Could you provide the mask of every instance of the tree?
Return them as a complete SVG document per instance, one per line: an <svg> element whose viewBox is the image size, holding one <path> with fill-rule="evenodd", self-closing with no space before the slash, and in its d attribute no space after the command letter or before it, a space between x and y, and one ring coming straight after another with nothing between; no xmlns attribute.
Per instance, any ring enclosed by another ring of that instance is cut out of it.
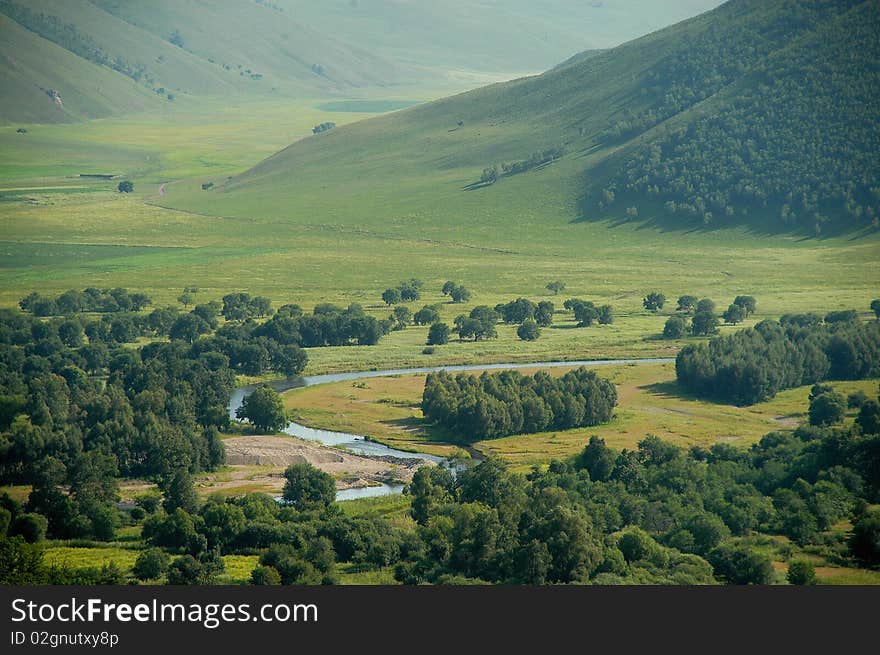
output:
<svg viewBox="0 0 880 655"><path fill-rule="evenodd" d="M195 342L200 335L210 332L210 326L200 317L192 313L187 313L178 317L172 325L168 333L169 338L173 340L182 340L191 344Z"/></svg>
<svg viewBox="0 0 880 655"><path fill-rule="evenodd" d="M132 569L133 574L140 580L153 580L161 577L168 569L170 558L161 548L149 548L139 554Z"/></svg>
<svg viewBox="0 0 880 655"><path fill-rule="evenodd" d="M671 339L680 339L685 335L687 327L687 323L684 318L677 316L672 316L666 321L663 332L664 338Z"/></svg>
<svg viewBox="0 0 880 655"><path fill-rule="evenodd" d="M589 472L590 478L595 481L605 481L609 479L614 468L616 458L613 452L606 445L604 439L592 435L589 440L588 444L580 454L576 460L579 467L585 469Z"/></svg>
<svg viewBox="0 0 880 655"><path fill-rule="evenodd" d="M399 289L402 301L407 302L418 300L420 296L420 291L423 285L423 281L413 278L412 279L401 282L398 288Z"/></svg>
<svg viewBox="0 0 880 655"><path fill-rule="evenodd" d="M444 283L441 290L442 294L446 296L450 295L452 291L456 288L457 284L453 281L449 280Z"/></svg>
<svg viewBox="0 0 880 655"><path fill-rule="evenodd" d="M519 327L517 330L517 335L521 340L530 341L536 341L540 336L541 331L537 323L531 319L526 319Z"/></svg>
<svg viewBox="0 0 880 655"><path fill-rule="evenodd" d="M656 312L662 310L666 299L663 293L657 292L650 292L643 300L643 306L649 311Z"/></svg>
<svg viewBox="0 0 880 655"><path fill-rule="evenodd" d="M278 571L272 567L260 565L254 568L251 575L251 584L259 586L273 586L281 584L281 577Z"/></svg>
<svg viewBox="0 0 880 655"><path fill-rule="evenodd" d="M717 332L718 320L714 313L707 311L697 311L694 315L691 324L691 331L694 336L708 336Z"/></svg>
<svg viewBox="0 0 880 655"><path fill-rule="evenodd" d="M710 551L707 558L715 571L715 574L731 584L740 585L766 585L773 581L773 568L769 557L742 545L725 543Z"/></svg>
<svg viewBox="0 0 880 655"><path fill-rule="evenodd" d="M877 319L880 320L880 299L876 299L871 301L870 305L870 309L874 312Z"/></svg>
<svg viewBox="0 0 880 655"><path fill-rule="evenodd" d="M731 304L723 315L725 323L734 325L743 321L746 316L746 310L741 305Z"/></svg>
<svg viewBox="0 0 880 655"><path fill-rule="evenodd" d="M391 305L400 303L402 299L400 290L397 288L387 288L382 294L382 299L387 305Z"/></svg>
<svg viewBox="0 0 880 655"><path fill-rule="evenodd" d="M395 321L395 329L400 330L405 329L406 326L412 322L412 313L406 306L398 306L394 308L391 318L391 320Z"/></svg>
<svg viewBox="0 0 880 655"><path fill-rule="evenodd" d="M292 464L286 469L284 476L286 480L283 491L283 500L301 509L308 509L328 506L335 501L336 487L333 477L308 463Z"/></svg>
<svg viewBox="0 0 880 655"><path fill-rule="evenodd" d="M130 181L126 180L120 182L117 187L118 191L124 193L131 193L134 189L134 184Z"/></svg>
<svg viewBox="0 0 880 655"><path fill-rule="evenodd" d="M598 320L599 324L604 325L608 325L613 323L613 308L609 305L603 305L598 308Z"/></svg>
<svg viewBox="0 0 880 655"><path fill-rule="evenodd" d="M696 312L707 312L714 313L716 308L715 302L707 298L703 298L697 302L695 309Z"/></svg>
<svg viewBox="0 0 880 655"><path fill-rule="evenodd" d="M866 401L861 405L856 422L859 426L863 434L870 435L880 434L880 403L872 399Z"/></svg>
<svg viewBox="0 0 880 655"><path fill-rule="evenodd" d="M450 327L445 323L438 323L431 324L428 334L427 345L443 345L449 342Z"/></svg>
<svg viewBox="0 0 880 655"><path fill-rule="evenodd" d="M793 585L812 585L816 583L816 579L815 570L813 564L807 560L800 559L798 560L793 560L789 565L786 577L788 582Z"/></svg>
<svg viewBox="0 0 880 655"><path fill-rule="evenodd" d="M198 497L195 491L193 480L189 472L185 469L181 468L174 472L162 485L164 494L163 507L167 513L171 513L178 509L182 510L189 513L194 513L198 507Z"/></svg>
<svg viewBox="0 0 880 655"><path fill-rule="evenodd" d="M187 307L192 304L193 304L195 299L193 295L189 293L183 293L178 297L177 301L185 306L183 307Z"/></svg>
<svg viewBox="0 0 880 655"><path fill-rule="evenodd" d="M746 316L752 315L756 309L756 300L753 296L739 295L734 299L733 304L741 307L744 311Z"/></svg>
<svg viewBox="0 0 880 655"><path fill-rule="evenodd" d="M866 513L855 522L849 541L850 551L855 558L870 566L875 566L880 563L880 511L875 510Z"/></svg>
<svg viewBox="0 0 880 655"><path fill-rule="evenodd" d="M466 288L462 285L456 285L450 292L450 297L453 303L461 303L466 302L471 299L472 293Z"/></svg>
<svg viewBox="0 0 880 655"><path fill-rule="evenodd" d="M843 420L846 410L846 401L842 394L831 391L818 394L810 398L809 411L809 420L811 425L818 426L827 426L839 423Z"/></svg>
<svg viewBox="0 0 880 655"><path fill-rule="evenodd" d="M19 536L29 543L37 543L43 541L46 535L48 524L47 520L43 515L35 513L19 514L12 522L9 531L9 536Z"/></svg>
<svg viewBox="0 0 880 655"><path fill-rule="evenodd" d="M266 385L261 385L243 400L242 404L236 411L236 418L249 420L261 432L278 432L287 425L288 421L282 400L278 392Z"/></svg>
<svg viewBox="0 0 880 655"><path fill-rule="evenodd" d="M676 311L688 313L692 312L694 309L698 300L697 296L689 295L683 295L678 298Z"/></svg>
<svg viewBox="0 0 880 655"><path fill-rule="evenodd" d="M286 376L290 377L294 377L300 374L305 368L308 362L308 357L305 350L296 345L284 345L271 354L272 367Z"/></svg>
<svg viewBox="0 0 880 655"><path fill-rule="evenodd" d="M561 281L557 280L549 283L544 287L555 295L562 291L566 288L566 284Z"/></svg>
<svg viewBox="0 0 880 655"><path fill-rule="evenodd" d="M440 317L439 311L434 306L426 306L413 314L413 322L417 325L430 325L439 321Z"/></svg>
<svg viewBox="0 0 880 655"><path fill-rule="evenodd" d="M47 571L43 564L43 550L41 546L27 543L22 537L13 537L11 538L0 538L0 585L25 585L29 586L47 583Z"/></svg>
<svg viewBox="0 0 880 655"><path fill-rule="evenodd" d="M537 306L534 313L534 317L537 324L541 327L549 327L552 323L555 310L554 303L547 301L540 301Z"/></svg>

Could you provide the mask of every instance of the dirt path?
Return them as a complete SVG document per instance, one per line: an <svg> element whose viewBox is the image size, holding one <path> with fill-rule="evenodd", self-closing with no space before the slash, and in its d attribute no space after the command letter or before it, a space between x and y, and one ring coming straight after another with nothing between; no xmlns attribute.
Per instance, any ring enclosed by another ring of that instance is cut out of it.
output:
<svg viewBox="0 0 880 655"><path fill-rule="evenodd" d="M159 188L158 191L158 195L160 196L164 196L165 194L165 188L167 183L162 183Z"/></svg>

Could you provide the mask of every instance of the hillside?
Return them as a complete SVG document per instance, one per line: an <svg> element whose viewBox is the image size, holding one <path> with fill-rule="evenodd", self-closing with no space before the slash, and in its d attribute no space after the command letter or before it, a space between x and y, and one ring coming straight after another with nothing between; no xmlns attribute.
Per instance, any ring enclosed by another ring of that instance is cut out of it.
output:
<svg viewBox="0 0 880 655"><path fill-rule="evenodd" d="M525 71L541 71L585 48L607 47L718 4L718 0L676 0L659 10L652 0L594 3L564 0L468 3L461 0L426 3L397 0L266 1L138 0L0 0L0 83L0 122L57 122L117 114L211 96L233 99L249 98L358 97L378 89L426 87L457 90ZM41 96L45 89L64 90L65 106L56 109Z"/></svg>
<svg viewBox="0 0 880 655"><path fill-rule="evenodd" d="M48 42L0 13L0 90L0 121L49 123L100 117L116 113L130 112L155 107L162 102L157 96L133 81L106 68L88 61L53 43Z"/></svg>
<svg viewBox="0 0 880 655"><path fill-rule="evenodd" d="M405 0L271 0L271 4L281 7L314 26L323 26L329 32L401 62L410 62L427 67L444 67L486 71L535 72L548 69L579 51L611 47L718 6L721 0L605 0L601 2L580 0L440 0L429 2L413 2Z"/></svg>
<svg viewBox="0 0 880 655"><path fill-rule="evenodd" d="M245 215L257 196L263 213L290 217L291 206L339 214L342 207L325 193L344 181L346 197L361 195L361 206L389 207L416 213L443 201L447 216L462 212L508 213L504 200L529 194L538 172L501 177L495 188L461 192L479 179L483 168L530 159L537 153L559 149L564 157L541 166L542 198L552 186L556 202L566 206L572 220L602 216L661 220L683 212L685 221L716 225L748 221L769 229L855 227L876 224L880 167L880 107L877 102L880 20L878 0L771 2L734 0L713 11L648 36L537 76L492 86L298 142L231 181L208 198L178 195L181 205L227 215ZM420 194L429 188L433 196L420 202Z"/></svg>
<svg viewBox="0 0 880 655"><path fill-rule="evenodd" d="M96 117L154 107L165 103L208 96L241 97L289 95L314 97L349 92L354 88L397 84L416 80L422 73L321 34L278 11L244 0L208 5L198 2L142 2L71 0L61 3L46 0L0 0L0 43L2 94L0 121L53 122ZM65 109L56 110L42 101L43 88L60 90Z"/></svg>

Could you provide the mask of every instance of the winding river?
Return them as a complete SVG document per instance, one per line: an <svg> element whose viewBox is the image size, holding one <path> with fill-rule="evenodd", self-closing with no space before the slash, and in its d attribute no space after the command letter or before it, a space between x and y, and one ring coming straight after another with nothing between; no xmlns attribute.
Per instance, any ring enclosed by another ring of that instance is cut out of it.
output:
<svg viewBox="0 0 880 655"><path fill-rule="evenodd" d="M451 372L569 367L635 364L668 363L676 360L667 358L559 361L528 363L515 363L460 365L351 372L298 377L268 382L269 386L279 392L316 385L367 378L437 372L443 370ZM361 435L310 428L291 421L282 432L307 440L316 441L328 446L341 447L357 454L369 456L392 456L400 458L428 460L439 464L445 462L443 458L428 454L402 451L368 440ZM384 485L355 488L337 492L337 501L401 493L403 485ZM229 400L229 416L235 421L235 412L245 399L259 385L249 385L235 389Z"/></svg>

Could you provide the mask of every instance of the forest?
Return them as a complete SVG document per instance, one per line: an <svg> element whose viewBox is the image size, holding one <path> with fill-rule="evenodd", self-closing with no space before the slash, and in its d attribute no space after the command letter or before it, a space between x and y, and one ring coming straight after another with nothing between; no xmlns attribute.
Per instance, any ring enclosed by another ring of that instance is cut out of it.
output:
<svg viewBox="0 0 880 655"><path fill-rule="evenodd" d="M700 224L723 224L756 218L781 229L804 228L818 235L831 229L877 227L880 216L878 165L880 105L875 91L880 79L875 63L880 55L880 46L875 37L879 24L876 6L869 2L846 14L842 12L858 3L847 0L819 2L801 0L758 20L717 24L658 65L645 83L652 100L643 112L631 112L603 137L609 142L628 139L711 97L714 109L684 125L666 127L622 159L597 201L602 207L655 204Z"/></svg>

